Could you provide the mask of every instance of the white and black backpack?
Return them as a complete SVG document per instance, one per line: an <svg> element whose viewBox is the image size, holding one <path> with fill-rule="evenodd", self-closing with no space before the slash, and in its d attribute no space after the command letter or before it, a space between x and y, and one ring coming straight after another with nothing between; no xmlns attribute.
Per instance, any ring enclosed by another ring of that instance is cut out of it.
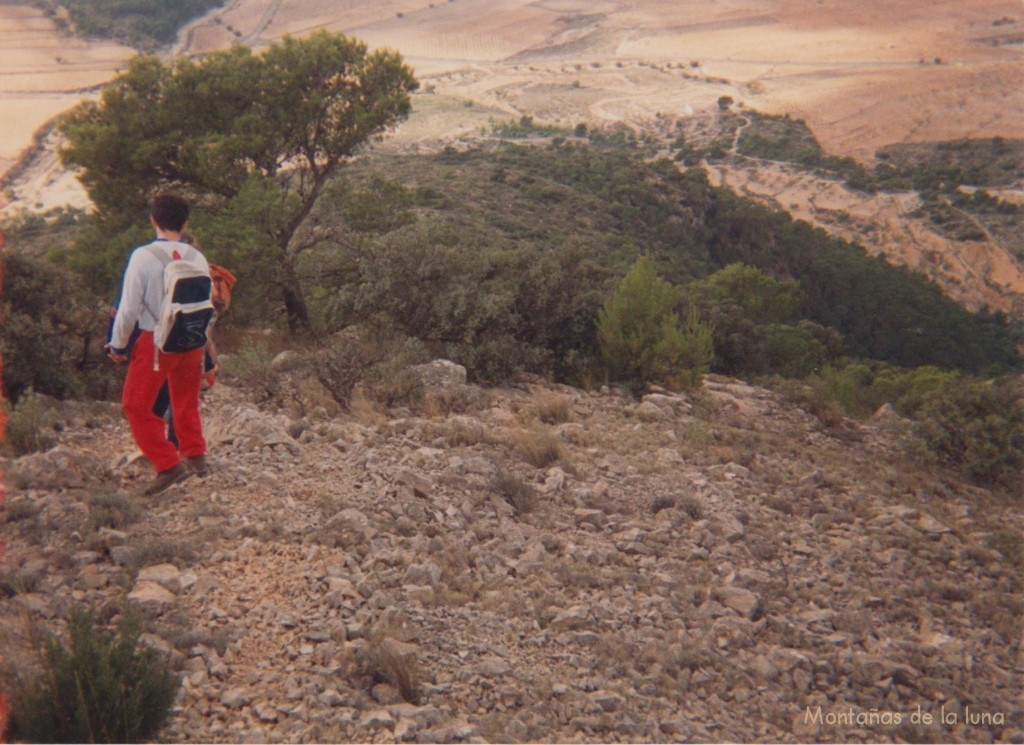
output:
<svg viewBox="0 0 1024 745"><path fill-rule="evenodd" d="M183 353L202 348L207 344L209 327L215 313L211 299L212 281L209 271L188 260L171 258L155 246L149 246L150 252L160 260L163 266L163 293L158 312L154 313L157 323L154 332L154 344L157 350L166 353Z"/></svg>

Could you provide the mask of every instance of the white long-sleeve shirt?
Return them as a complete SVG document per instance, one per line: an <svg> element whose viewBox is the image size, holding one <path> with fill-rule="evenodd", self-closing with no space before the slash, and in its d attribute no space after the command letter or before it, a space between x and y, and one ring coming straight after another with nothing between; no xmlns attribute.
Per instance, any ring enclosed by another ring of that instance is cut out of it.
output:
<svg viewBox="0 0 1024 745"><path fill-rule="evenodd" d="M163 263L153 255L149 246L154 246L169 257L184 259L208 270L208 263L203 254L188 244L158 238L154 243L138 247L132 252L125 272L120 299L111 334L111 345L116 349L126 349L136 322L142 331L153 331L157 323L156 314L159 310L164 290L163 281Z"/></svg>

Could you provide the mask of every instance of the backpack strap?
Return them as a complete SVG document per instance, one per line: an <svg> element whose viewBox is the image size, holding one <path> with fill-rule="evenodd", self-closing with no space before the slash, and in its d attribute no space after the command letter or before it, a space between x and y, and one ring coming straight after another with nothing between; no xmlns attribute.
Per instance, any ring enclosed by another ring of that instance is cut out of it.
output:
<svg viewBox="0 0 1024 745"><path fill-rule="evenodd" d="M165 270L172 260L166 253L158 249L157 244L151 243L145 247L149 253L155 257L161 262L162 270ZM159 313L155 311L144 302L143 304L146 310L159 321Z"/></svg>
<svg viewBox="0 0 1024 745"><path fill-rule="evenodd" d="M145 247L149 253L158 259L162 266L161 291L163 294L163 275L167 267L173 259L164 252L160 250L154 242ZM159 350L154 342L154 354L153 371L159 371ZM144 301L143 305L154 317L159 325L160 322L160 316L159 312L154 312Z"/></svg>

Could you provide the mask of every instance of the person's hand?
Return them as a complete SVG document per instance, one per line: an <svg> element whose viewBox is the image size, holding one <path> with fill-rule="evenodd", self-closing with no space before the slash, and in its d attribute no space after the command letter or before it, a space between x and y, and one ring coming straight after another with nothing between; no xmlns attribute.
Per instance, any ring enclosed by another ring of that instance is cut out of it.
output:
<svg viewBox="0 0 1024 745"><path fill-rule="evenodd" d="M217 373L219 372L219 367L216 366L206 371L203 378L207 388L211 388L215 385Z"/></svg>
<svg viewBox="0 0 1024 745"><path fill-rule="evenodd" d="M121 364L128 361L128 357L124 350L113 347L112 344L108 343L104 347L107 353L107 355L111 360L117 364Z"/></svg>

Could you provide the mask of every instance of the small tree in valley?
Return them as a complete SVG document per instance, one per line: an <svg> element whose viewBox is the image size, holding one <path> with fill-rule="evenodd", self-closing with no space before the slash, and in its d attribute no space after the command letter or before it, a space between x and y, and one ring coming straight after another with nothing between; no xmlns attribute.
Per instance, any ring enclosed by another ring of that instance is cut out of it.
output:
<svg viewBox="0 0 1024 745"><path fill-rule="evenodd" d="M695 385L707 370L713 355L712 327L701 320L696 310L691 310L682 323L676 310L680 297L679 289L657 276L653 259L646 255L636 262L598 313L597 329L600 352L610 378L637 386L654 381L685 387Z"/></svg>

